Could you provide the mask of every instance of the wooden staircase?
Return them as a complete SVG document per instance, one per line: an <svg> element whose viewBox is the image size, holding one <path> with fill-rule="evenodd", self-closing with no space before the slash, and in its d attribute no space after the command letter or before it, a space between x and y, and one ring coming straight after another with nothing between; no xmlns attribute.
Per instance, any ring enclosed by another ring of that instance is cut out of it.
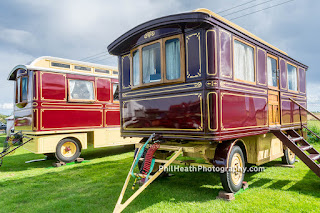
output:
<svg viewBox="0 0 320 213"><path fill-rule="evenodd" d="M274 130L272 131L274 135L282 141L285 146L286 146L302 160L314 173L320 177L320 153L301 136L298 132L293 129L287 128L279 130Z"/></svg>
<svg viewBox="0 0 320 213"><path fill-rule="evenodd" d="M287 128L283 128L276 130L271 130L271 131L276 137L282 141L285 146L286 146L302 160L316 175L320 177L320 153L311 145L296 131L295 131L293 127L289 127ZM301 127L301 131L304 128L313 134L318 138L320 139L320 137L305 126L302 123L301 114L301 110L305 111L315 118L320 121L320 118L319 118L311 112L309 111L294 100L290 98L290 100L294 103L299 106L300 121Z"/></svg>

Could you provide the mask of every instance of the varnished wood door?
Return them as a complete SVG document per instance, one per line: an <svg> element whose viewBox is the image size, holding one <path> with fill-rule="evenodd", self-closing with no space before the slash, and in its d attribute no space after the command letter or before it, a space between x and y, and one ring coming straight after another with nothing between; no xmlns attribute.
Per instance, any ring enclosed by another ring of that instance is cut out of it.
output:
<svg viewBox="0 0 320 213"><path fill-rule="evenodd" d="M269 122L269 126L276 125L280 125L280 114L279 97L279 93L280 92L276 91L269 90L268 93L268 112Z"/></svg>

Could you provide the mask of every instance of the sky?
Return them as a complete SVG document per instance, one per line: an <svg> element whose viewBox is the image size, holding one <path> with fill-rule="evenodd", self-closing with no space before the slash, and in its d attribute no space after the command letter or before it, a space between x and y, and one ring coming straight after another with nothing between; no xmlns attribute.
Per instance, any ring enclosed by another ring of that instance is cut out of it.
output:
<svg viewBox="0 0 320 213"><path fill-rule="evenodd" d="M293 58L309 66L307 73L307 86L308 108L313 111L320 111L320 76L317 63L320 58L320 42L317 38L320 33L319 15L320 1L308 0L293 0L287 3L255 13L253 12L282 3L289 0L199 0L195 1L187 0L163 0L159 1L153 0L120 0L114 1L102 0L0 0L0 90L0 114L11 115L13 106L13 82L6 80L13 67L19 64L25 64L40 56L52 56L98 63L117 67L117 59L107 54L107 46L122 34L134 27L149 20L163 16L189 11L199 8L206 8L223 16L228 19L236 18L249 13L253 14L236 19L232 21L273 45L286 52ZM248 4L220 13L222 11L248 2ZM95 57L87 58L94 55Z"/></svg>

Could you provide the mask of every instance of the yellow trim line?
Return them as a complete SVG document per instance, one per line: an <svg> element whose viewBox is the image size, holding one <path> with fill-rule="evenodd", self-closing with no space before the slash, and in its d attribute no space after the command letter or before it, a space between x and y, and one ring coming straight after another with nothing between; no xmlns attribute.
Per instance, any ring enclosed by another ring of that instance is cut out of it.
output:
<svg viewBox="0 0 320 213"><path fill-rule="evenodd" d="M270 44L253 34L241 27L228 20L213 12L205 8L201 8L191 11L194 12L199 12L206 13L223 22L237 30L245 34L262 43L283 54L288 55L287 53L281 50Z"/></svg>

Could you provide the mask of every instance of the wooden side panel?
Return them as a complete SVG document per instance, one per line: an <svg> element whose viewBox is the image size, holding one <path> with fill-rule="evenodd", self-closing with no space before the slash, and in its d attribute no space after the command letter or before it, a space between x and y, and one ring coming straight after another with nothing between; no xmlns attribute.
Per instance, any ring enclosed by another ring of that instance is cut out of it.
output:
<svg viewBox="0 0 320 213"><path fill-rule="evenodd" d="M299 67L299 91L304 94L306 93L306 72L303 68Z"/></svg>
<svg viewBox="0 0 320 213"><path fill-rule="evenodd" d="M222 92L221 95L221 129L224 130L241 129L246 128L263 127L267 125L267 97L262 97L250 95L236 93Z"/></svg>
<svg viewBox="0 0 320 213"><path fill-rule="evenodd" d="M207 74L210 75L216 75L217 73L217 60L216 62L217 57L216 52L217 52L216 48L216 31L212 30L208 30L206 33L206 39L207 57Z"/></svg>
<svg viewBox="0 0 320 213"><path fill-rule="evenodd" d="M279 64L280 62L280 88L283 89L287 89L287 72L286 61L282 59L281 58Z"/></svg>
<svg viewBox="0 0 320 213"><path fill-rule="evenodd" d="M266 65L266 52L263 50L259 48L258 47L257 56L257 83L260 85L267 85Z"/></svg>
<svg viewBox="0 0 320 213"><path fill-rule="evenodd" d="M111 91L111 84L109 79L101 78L97 78L96 80L96 84L97 90L96 88L97 94L97 100L100 102L106 102L110 101Z"/></svg>
<svg viewBox="0 0 320 213"><path fill-rule="evenodd" d="M223 77L231 78L232 76L232 61L231 54L232 56L231 47L231 34L225 31L221 30L220 31L220 71L220 75Z"/></svg>
<svg viewBox="0 0 320 213"><path fill-rule="evenodd" d="M131 76L130 67L130 59L129 55L126 55L122 57L122 72L119 74L121 74L122 84L122 88L125 89L130 88L130 74Z"/></svg>
<svg viewBox="0 0 320 213"><path fill-rule="evenodd" d="M120 111L106 111L106 126L120 126Z"/></svg>
<svg viewBox="0 0 320 213"><path fill-rule="evenodd" d="M41 130L58 129L64 129L68 128L73 129L78 128L99 127L103 127L103 110L83 109L70 109L66 110L60 109L41 109Z"/></svg>
<svg viewBox="0 0 320 213"><path fill-rule="evenodd" d="M187 78L193 78L200 77L202 72L201 65L201 39L200 32L196 32L198 33L194 33L188 34L186 36L186 54L187 74Z"/></svg>
<svg viewBox="0 0 320 213"><path fill-rule="evenodd" d="M216 131L218 128L218 97L216 92L209 92L207 96L208 112L208 129L211 131Z"/></svg>
<svg viewBox="0 0 320 213"><path fill-rule="evenodd" d="M51 100L62 101L66 101L67 91L66 79L66 75L65 74L47 73L43 73L42 71L41 76L41 100Z"/></svg>

